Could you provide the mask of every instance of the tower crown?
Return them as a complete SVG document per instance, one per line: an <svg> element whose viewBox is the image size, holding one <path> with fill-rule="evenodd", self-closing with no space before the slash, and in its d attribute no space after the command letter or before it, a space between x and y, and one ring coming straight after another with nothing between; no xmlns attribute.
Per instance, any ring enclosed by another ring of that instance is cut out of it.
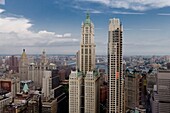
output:
<svg viewBox="0 0 170 113"><path fill-rule="evenodd" d="M23 50L23 54L22 52L21 58L23 59L27 58L27 56L24 48Z"/></svg>
<svg viewBox="0 0 170 113"><path fill-rule="evenodd" d="M42 54L45 55L46 53L44 48Z"/></svg>
<svg viewBox="0 0 170 113"><path fill-rule="evenodd" d="M90 25L91 23L90 16L89 12L87 12L86 17L85 24Z"/></svg>

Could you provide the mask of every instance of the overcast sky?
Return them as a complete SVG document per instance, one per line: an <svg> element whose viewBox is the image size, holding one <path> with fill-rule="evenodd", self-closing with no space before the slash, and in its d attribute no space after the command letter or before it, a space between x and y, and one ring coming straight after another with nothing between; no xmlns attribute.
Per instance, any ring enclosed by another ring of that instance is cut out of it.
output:
<svg viewBox="0 0 170 113"><path fill-rule="evenodd" d="M101 54L106 55L107 51L108 27L109 19L115 17L120 19L122 23L124 28L123 37L123 51L124 55L170 55L170 0L5 0L0 0L0 54L18 54L22 53L22 49L25 48L28 54L40 54L44 48L48 54L75 54L79 48L81 37L81 24L85 19L86 15L85 12L89 9L91 18L95 26L95 36L96 48L97 54Z"/></svg>

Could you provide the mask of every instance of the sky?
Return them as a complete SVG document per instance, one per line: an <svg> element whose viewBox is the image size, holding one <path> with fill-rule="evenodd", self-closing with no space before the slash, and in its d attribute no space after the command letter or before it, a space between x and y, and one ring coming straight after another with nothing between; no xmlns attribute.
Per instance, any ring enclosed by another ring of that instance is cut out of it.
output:
<svg viewBox="0 0 170 113"><path fill-rule="evenodd" d="M114 18L118 18L121 20L123 27L123 55L170 55L170 0L5 0L0 0L0 54L22 54L22 49L26 49L27 54L39 54L45 49L47 54L76 54L80 47L81 33L81 23L85 20L87 11L91 12L90 13L90 17L95 27L96 54L101 55L107 55L108 29L109 19Z"/></svg>

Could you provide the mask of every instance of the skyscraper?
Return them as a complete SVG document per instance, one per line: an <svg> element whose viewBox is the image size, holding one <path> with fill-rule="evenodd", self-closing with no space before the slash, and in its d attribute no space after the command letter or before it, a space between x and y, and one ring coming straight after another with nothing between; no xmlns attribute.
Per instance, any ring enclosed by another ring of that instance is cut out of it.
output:
<svg viewBox="0 0 170 113"><path fill-rule="evenodd" d="M37 87L42 87L43 81L43 75L46 73L44 73L47 69L47 67L51 65L48 64L48 62L45 51L44 49L41 55L40 62L41 63L33 62L35 63L30 63L29 66L28 76L28 80L32 80L34 82L34 86Z"/></svg>
<svg viewBox="0 0 170 113"><path fill-rule="evenodd" d="M87 71L91 71L94 70L95 66L95 50L94 35L94 26L90 19L90 16L88 12L86 18L85 22L82 23L82 28L81 26L82 31L81 38L82 36L80 47L80 71L83 71L85 74Z"/></svg>
<svg viewBox="0 0 170 113"><path fill-rule="evenodd" d="M110 20L109 25L108 42L108 113L124 113L124 84L123 71L122 54L122 36L123 28L119 19L115 18L111 19Z"/></svg>
<svg viewBox="0 0 170 113"><path fill-rule="evenodd" d="M90 19L90 16L88 12L86 18L85 22L82 23L82 28L81 26L82 32L82 38L80 46L80 55L77 60L81 62L77 62L77 67L79 68L80 72L74 71L72 71L70 76L69 79L69 112L72 113L99 113L99 79L100 77L98 73L95 69L95 52L94 33L94 26Z"/></svg>
<svg viewBox="0 0 170 113"><path fill-rule="evenodd" d="M23 52L20 59L19 64L19 72L20 80L23 81L28 80L28 59L24 48L23 51Z"/></svg>

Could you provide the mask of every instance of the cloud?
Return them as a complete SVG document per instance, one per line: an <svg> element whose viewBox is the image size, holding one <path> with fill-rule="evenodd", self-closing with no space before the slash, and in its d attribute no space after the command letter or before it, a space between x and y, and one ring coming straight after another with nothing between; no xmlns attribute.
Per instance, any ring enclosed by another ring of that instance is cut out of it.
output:
<svg viewBox="0 0 170 113"><path fill-rule="evenodd" d="M100 13L104 13L102 11L96 10L91 10L90 13L99 14Z"/></svg>
<svg viewBox="0 0 170 113"><path fill-rule="evenodd" d="M163 16L170 16L170 13L159 13L156 15Z"/></svg>
<svg viewBox="0 0 170 113"><path fill-rule="evenodd" d="M39 47L56 46L60 44L64 46L66 42L69 46L69 43L72 47L72 43L79 42L77 39L72 37L71 33L59 34L58 34L54 32L50 32L46 30L42 30L37 32L31 31L30 29L33 25L30 21L29 19L22 17L15 17L9 16L11 17L0 17L0 46L13 47Z"/></svg>
<svg viewBox="0 0 170 113"><path fill-rule="evenodd" d="M0 5L5 5L5 0L0 0Z"/></svg>
<svg viewBox="0 0 170 113"><path fill-rule="evenodd" d="M41 30L43 31L39 31L38 34L42 36L54 36L56 34L53 32L49 32L45 30Z"/></svg>
<svg viewBox="0 0 170 113"><path fill-rule="evenodd" d="M114 11L111 13L116 14L129 15L142 15L146 13L133 12L126 12L118 11Z"/></svg>
<svg viewBox="0 0 170 113"><path fill-rule="evenodd" d="M124 31L130 31L134 30L147 31L161 31L161 29L153 28L140 28L142 29L135 28L131 29L133 28L124 28Z"/></svg>
<svg viewBox="0 0 170 113"><path fill-rule="evenodd" d="M155 55L166 54L170 54L169 50L170 46L169 44L170 40L169 36L163 38L162 36L160 40L160 38L153 37L155 38L153 38L149 36L148 37L146 36L145 38L135 39L131 40L131 39L126 40L125 38L126 41L124 41L123 46L124 50L125 48L124 52L125 54L138 55L136 54L141 55L153 55L157 54Z"/></svg>
<svg viewBox="0 0 170 113"><path fill-rule="evenodd" d="M133 9L131 10L143 11L153 9L161 8L170 6L170 1L168 0L77 0L80 1L85 1L90 2L103 4L109 7L116 8Z"/></svg>
<svg viewBox="0 0 170 113"><path fill-rule="evenodd" d="M65 37L71 37L71 33L66 33L62 36Z"/></svg>
<svg viewBox="0 0 170 113"><path fill-rule="evenodd" d="M84 11L84 13L87 13L88 10L89 12L95 14L104 13L102 11L90 8L85 8L78 5L73 6L72 8Z"/></svg>
<svg viewBox="0 0 170 113"><path fill-rule="evenodd" d="M0 31L4 33L16 32L17 33L29 33L31 32L27 29L29 28L33 25L28 21L30 20L23 18L10 17L6 17L4 18L0 18L0 24L1 22L0 27Z"/></svg>
<svg viewBox="0 0 170 113"><path fill-rule="evenodd" d="M0 14L4 12L5 10L4 9L0 9Z"/></svg>
<svg viewBox="0 0 170 113"><path fill-rule="evenodd" d="M104 12L98 10L92 9L88 9L84 8L83 12L84 10L84 13L87 13L87 11L90 13L95 14L99 14Z"/></svg>
<svg viewBox="0 0 170 113"><path fill-rule="evenodd" d="M146 31L160 31L162 29L158 29L148 28L144 28L146 29L141 29L139 30Z"/></svg>

